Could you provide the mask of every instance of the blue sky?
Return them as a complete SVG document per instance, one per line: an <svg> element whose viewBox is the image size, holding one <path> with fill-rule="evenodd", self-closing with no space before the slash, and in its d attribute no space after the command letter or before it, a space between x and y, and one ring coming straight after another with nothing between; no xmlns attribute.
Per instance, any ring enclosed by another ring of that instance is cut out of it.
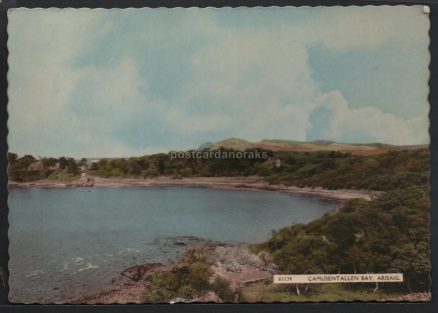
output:
<svg viewBox="0 0 438 313"><path fill-rule="evenodd" d="M311 140L322 139L344 142L381 142L395 144L423 144L429 142L428 127L428 37L429 21L420 6L369 7L296 8L152 9L130 10L16 9L9 11L9 54L9 149L20 154L110 157L137 155L196 147L205 142L234 137L255 141L265 139Z"/></svg>

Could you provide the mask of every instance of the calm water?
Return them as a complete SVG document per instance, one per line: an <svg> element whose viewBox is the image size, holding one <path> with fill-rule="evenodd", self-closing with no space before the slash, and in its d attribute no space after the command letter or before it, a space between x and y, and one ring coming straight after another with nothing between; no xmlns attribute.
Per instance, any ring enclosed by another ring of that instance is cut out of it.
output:
<svg viewBox="0 0 438 313"><path fill-rule="evenodd" d="M94 188L89 192L84 192L80 189L11 189L9 194L10 284L11 289L10 300L14 302L54 302L76 297L88 291L96 290L118 278L121 270L132 265L153 262L166 262L177 257L189 244L198 240L215 240L225 242L253 243L266 240L272 230L296 223L310 221L333 209L337 204L314 198L277 193L223 190L189 187L152 187L146 188Z"/></svg>

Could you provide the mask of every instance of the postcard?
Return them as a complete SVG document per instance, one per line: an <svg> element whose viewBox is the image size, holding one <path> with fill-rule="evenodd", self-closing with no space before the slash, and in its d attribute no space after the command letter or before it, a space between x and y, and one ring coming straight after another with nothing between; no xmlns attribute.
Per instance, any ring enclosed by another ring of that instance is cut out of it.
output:
<svg viewBox="0 0 438 313"><path fill-rule="evenodd" d="M8 14L8 74L9 282L11 303L66 304L168 303L345 302L351 301L414 302L430 301L429 113L429 11L421 6L378 6L314 7L85 9L9 9Z"/></svg>

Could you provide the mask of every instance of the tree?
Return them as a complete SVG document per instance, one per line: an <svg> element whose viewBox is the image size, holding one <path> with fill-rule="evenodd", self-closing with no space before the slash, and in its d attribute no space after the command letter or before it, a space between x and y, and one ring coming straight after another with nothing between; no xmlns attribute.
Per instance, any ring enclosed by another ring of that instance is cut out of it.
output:
<svg viewBox="0 0 438 313"><path fill-rule="evenodd" d="M57 159L53 158L42 158L41 160L45 168L52 166L54 166L58 161Z"/></svg>
<svg viewBox="0 0 438 313"><path fill-rule="evenodd" d="M315 273L351 273L351 271L360 273L381 272L385 273L400 272L405 273L405 285L398 285L398 288L404 288L410 291L422 291L430 289L429 230L429 202L426 188L418 186L412 186L404 189L389 191L372 201L358 200L349 201L339 213L326 215L306 225L296 225L273 233L272 238L261 246L274 256L275 262L283 271L296 274ZM396 288L390 284L378 288Z"/></svg>
<svg viewBox="0 0 438 313"><path fill-rule="evenodd" d="M71 174L76 175L80 172L79 171L76 161L72 158L68 158L66 162L66 164L67 172Z"/></svg>
<svg viewBox="0 0 438 313"><path fill-rule="evenodd" d="M78 162L78 166L83 166L87 165L87 159L85 158L80 158L82 159Z"/></svg>
<svg viewBox="0 0 438 313"><path fill-rule="evenodd" d="M60 157L58 161L59 163L59 168L62 170L66 168L67 164L67 158L64 157Z"/></svg>
<svg viewBox="0 0 438 313"><path fill-rule="evenodd" d="M18 158L18 155L14 153L9 152L8 155L8 160L10 165L14 165L16 162Z"/></svg>

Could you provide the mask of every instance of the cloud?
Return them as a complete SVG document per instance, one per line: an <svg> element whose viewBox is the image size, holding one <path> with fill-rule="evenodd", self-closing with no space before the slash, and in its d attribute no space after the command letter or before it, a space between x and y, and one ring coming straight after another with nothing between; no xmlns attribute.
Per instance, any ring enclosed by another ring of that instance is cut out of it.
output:
<svg viewBox="0 0 438 313"><path fill-rule="evenodd" d="M185 96L184 103L197 113L202 121L202 115L212 117L217 114L228 117L228 121L222 124L224 128L233 130L235 136L242 136L251 140L261 139L267 136L276 138L297 137L304 140L307 114L312 109L314 100L319 92L316 84L311 77L311 72L308 62L308 54L303 44L295 43L292 50L290 40L284 41L282 37L262 32L255 32L251 34L234 32L231 37L228 33L223 34L214 43L198 51L191 58L193 74L192 80L181 93Z"/></svg>
<svg viewBox="0 0 438 313"><path fill-rule="evenodd" d="M382 6L376 7L372 6L362 7L340 7L323 8L320 17L320 23L317 28L317 31L310 31L311 36L307 36L309 42L323 44L334 52L338 52L352 50L369 50L383 45L389 42L396 42L405 46L420 45L428 41L429 19L422 13L422 6L400 6L396 7L388 6Z"/></svg>
<svg viewBox="0 0 438 313"><path fill-rule="evenodd" d="M325 117L322 119L314 119L308 132L309 137L313 139L328 139L342 142L363 143L378 142L399 145L420 144L427 144L429 141L428 131L429 123L426 115L405 120L398 118L393 114L383 112L378 108L370 106L366 106L356 109L349 107L348 102L339 91L333 91L323 95L319 99L320 103L312 113L314 117Z"/></svg>
<svg viewBox="0 0 438 313"><path fill-rule="evenodd" d="M71 70L69 65L75 57L86 45L104 35L101 31L91 32L96 25L96 12L91 10L79 15L72 14L67 10L54 9L48 10L13 9L8 12L9 22L8 26L9 38L8 45L9 53L8 62L10 67L8 75L9 84L8 91L9 134L8 138L10 149L22 153L32 153L44 155L53 151L55 147L65 148L62 143L69 139L71 135L62 136L64 129L68 127L74 122L66 109L66 104L73 89L81 78L80 73Z"/></svg>
<svg viewBox="0 0 438 313"><path fill-rule="evenodd" d="M39 155L108 156L121 156L195 147L202 143L234 136L252 140L268 138L304 140L311 139L330 139L344 141L377 141L402 144L428 141L427 114L421 104L418 110L410 110L405 119L395 117L394 112L385 112L373 103L368 103L364 92L362 108L352 108L340 91L325 92L312 76L317 69L309 65L309 47L325 46L332 54L377 51L390 42L405 47L424 49L427 42L427 26L424 17L416 13L417 7L332 8L209 9L79 10L12 10L9 16L9 65L9 144L12 151ZM406 80L401 76L398 83L403 87ZM416 101L423 104L427 97ZM402 97L405 88L399 88ZM368 77L363 77L365 86Z"/></svg>

